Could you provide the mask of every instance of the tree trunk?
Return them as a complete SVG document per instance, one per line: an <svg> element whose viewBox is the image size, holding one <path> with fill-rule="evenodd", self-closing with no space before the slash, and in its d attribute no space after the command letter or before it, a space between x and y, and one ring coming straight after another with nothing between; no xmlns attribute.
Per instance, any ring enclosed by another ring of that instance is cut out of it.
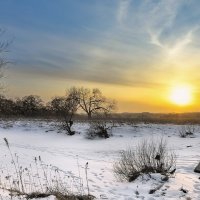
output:
<svg viewBox="0 0 200 200"><path fill-rule="evenodd" d="M90 112L86 113L88 114L88 118L89 120L92 119L92 113Z"/></svg>

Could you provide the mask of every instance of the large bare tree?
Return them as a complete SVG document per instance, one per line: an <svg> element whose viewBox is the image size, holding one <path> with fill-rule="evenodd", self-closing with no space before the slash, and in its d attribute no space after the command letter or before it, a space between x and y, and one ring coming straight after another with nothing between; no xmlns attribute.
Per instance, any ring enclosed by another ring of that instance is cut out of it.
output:
<svg viewBox="0 0 200 200"><path fill-rule="evenodd" d="M102 93L99 89L95 88L93 89L86 88L80 87L82 88L73 88L73 90L76 90L79 95L79 105L82 110L87 113L88 119L91 119L94 114L101 113L107 114L114 110L116 107L116 102L112 100L107 99L106 97L102 95Z"/></svg>

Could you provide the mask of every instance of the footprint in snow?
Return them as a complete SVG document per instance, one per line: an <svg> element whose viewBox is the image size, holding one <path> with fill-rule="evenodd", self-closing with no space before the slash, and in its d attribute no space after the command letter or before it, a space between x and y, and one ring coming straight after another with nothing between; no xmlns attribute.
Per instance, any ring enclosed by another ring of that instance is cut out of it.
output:
<svg viewBox="0 0 200 200"><path fill-rule="evenodd" d="M198 183L199 184L194 184L195 192L198 191L196 192L200 193L200 184Z"/></svg>
<svg viewBox="0 0 200 200"><path fill-rule="evenodd" d="M108 199L106 195L105 194L101 194L100 197L100 199Z"/></svg>
<svg viewBox="0 0 200 200"><path fill-rule="evenodd" d="M96 178L101 181L102 179L103 178L97 177Z"/></svg>
<svg viewBox="0 0 200 200"><path fill-rule="evenodd" d="M91 185L95 188L100 189L100 187L96 185Z"/></svg>

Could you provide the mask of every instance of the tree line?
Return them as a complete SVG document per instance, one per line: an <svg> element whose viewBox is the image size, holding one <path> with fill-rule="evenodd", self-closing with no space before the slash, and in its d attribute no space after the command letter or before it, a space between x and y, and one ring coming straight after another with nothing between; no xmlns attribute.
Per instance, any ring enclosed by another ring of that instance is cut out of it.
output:
<svg viewBox="0 0 200 200"><path fill-rule="evenodd" d="M13 116L20 117L53 117L64 118L70 122L76 113L85 113L88 119L98 115L102 115L106 116L110 114L116 107L116 102L105 97L100 90L96 88L92 89L81 87L72 87L68 89L65 96L57 97L52 98L50 102L44 103L40 96L34 95L30 95L15 99L9 98L4 97L6 96L0 95L0 117L9 117Z"/></svg>

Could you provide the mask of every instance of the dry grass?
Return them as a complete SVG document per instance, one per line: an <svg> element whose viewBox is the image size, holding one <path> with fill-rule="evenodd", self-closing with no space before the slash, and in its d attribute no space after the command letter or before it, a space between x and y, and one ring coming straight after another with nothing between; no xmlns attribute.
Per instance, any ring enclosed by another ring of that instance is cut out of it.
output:
<svg viewBox="0 0 200 200"><path fill-rule="evenodd" d="M12 200L12 196L26 197L24 198L28 199L39 198L44 198L53 195L59 200L91 200L95 198L89 194L89 190L88 179L86 181L88 185L83 185L83 178L74 175L70 172L66 172L56 167L51 165L47 165L42 161L41 157L35 157L33 162L26 167L22 167L20 164L18 155L12 153L8 139L4 138L5 143L9 151L10 156L11 160L11 166L8 167L7 165L0 167L0 189L9 191ZM87 176L88 164L86 163L85 168L85 172Z"/></svg>

